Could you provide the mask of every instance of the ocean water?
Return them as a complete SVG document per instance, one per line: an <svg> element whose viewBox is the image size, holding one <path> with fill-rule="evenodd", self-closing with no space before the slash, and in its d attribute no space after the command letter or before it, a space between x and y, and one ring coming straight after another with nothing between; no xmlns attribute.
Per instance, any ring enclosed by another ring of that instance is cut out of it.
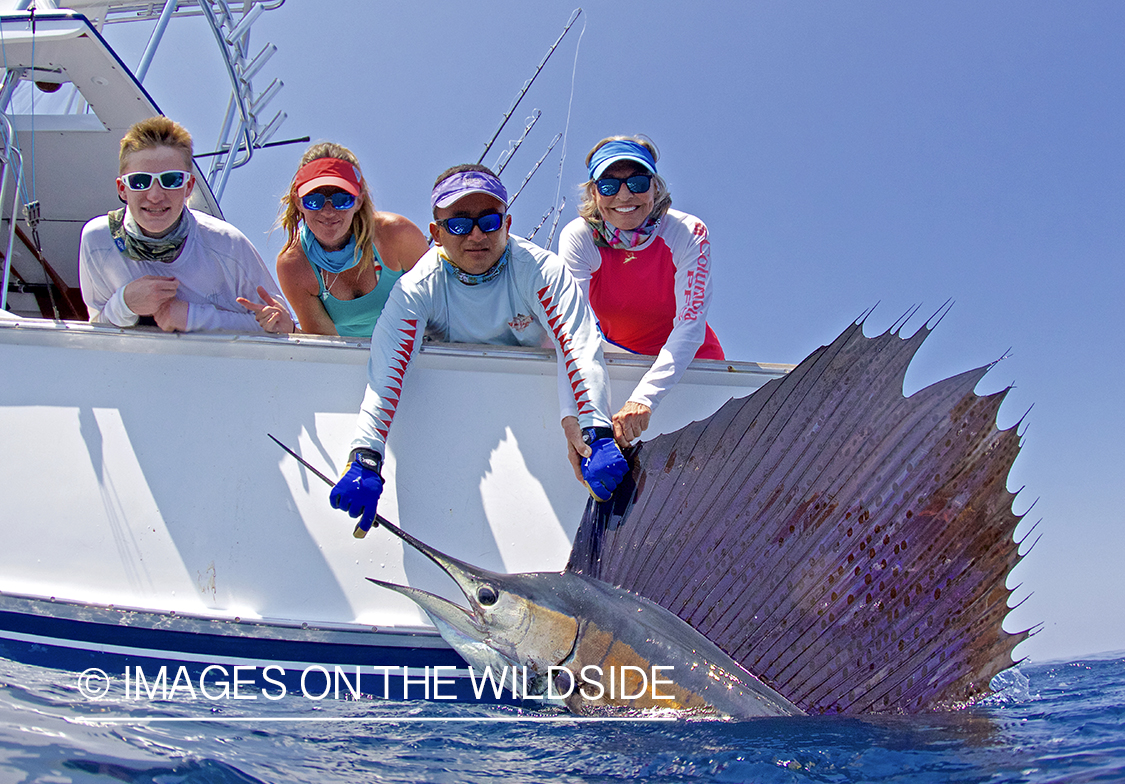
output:
<svg viewBox="0 0 1125 784"><path fill-rule="evenodd" d="M1001 691L984 703L958 712L871 719L828 717L743 721L688 719L629 721L583 721L555 711L380 700L312 700L300 695L257 701L84 699L78 690L76 673L30 666L0 658L0 782L137 782L167 784L211 782L831 782L1125 782L1125 656L1095 660L1023 665L1000 676Z"/></svg>

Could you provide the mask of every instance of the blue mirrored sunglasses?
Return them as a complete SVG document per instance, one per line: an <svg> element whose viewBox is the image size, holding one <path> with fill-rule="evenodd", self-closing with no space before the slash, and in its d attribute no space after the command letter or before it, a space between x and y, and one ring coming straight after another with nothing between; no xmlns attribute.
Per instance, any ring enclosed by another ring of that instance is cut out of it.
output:
<svg viewBox="0 0 1125 784"><path fill-rule="evenodd" d="M184 187L191 175L188 171L176 170L170 170L159 173L141 172L131 172L120 177L130 191L145 191L152 187L154 181L158 181L164 190L174 190Z"/></svg>
<svg viewBox="0 0 1125 784"><path fill-rule="evenodd" d="M500 229L503 223L504 214L496 213L489 213L476 218L464 217L455 217L436 221L437 224L453 235L462 236L470 234L475 226L479 226L483 233L492 233Z"/></svg>
<svg viewBox="0 0 1125 784"><path fill-rule="evenodd" d="M356 202L356 198L353 194L342 191L333 192L330 196L315 191L307 194L301 199L304 208L313 211L318 211L322 209L327 201L331 201L333 208L338 211L343 211L352 208Z"/></svg>
<svg viewBox="0 0 1125 784"><path fill-rule="evenodd" d="M622 184L625 184L630 192L636 194L647 193L651 186L652 174L637 174L624 179L609 177L599 178L596 182L597 190L604 196L612 196L618 193Z"/></svg>

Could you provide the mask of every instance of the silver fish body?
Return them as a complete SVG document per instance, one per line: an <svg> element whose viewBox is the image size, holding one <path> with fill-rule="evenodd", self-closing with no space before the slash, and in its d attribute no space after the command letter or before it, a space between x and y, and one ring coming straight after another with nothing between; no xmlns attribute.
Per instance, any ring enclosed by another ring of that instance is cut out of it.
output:
<svg viewBox="0 0 1125 784"><path fill-rule="evenodd" d="M445 555L392 525L384 526L434 561L456 581L469 603L468 609L422 590L371 580L411 598L425 610L445 640L479 672L491 666L493 673L506 666L527 669L527 681L549 697L561 698L574 713L585 714L617 709L636 710L667 709L741 717L804 715L799 708L753 675L682 620L653 602L593 578L569 572L557 573L501 574L480 569Z"/></svg>
<svg viewBox="0 0 1125 784"><path fill-rule="evenodd" d="M545 582L555 586L559 605L553 609L579 619L573 653L559 664L567 670L551 679L557 693L568 693L566 705L579 715L605 707L640 709L662 708L715 713L740 718L804 715L799 708L734 661L728 655L671 612L646 599L591 578L567 572L541 575Z"/></svg>

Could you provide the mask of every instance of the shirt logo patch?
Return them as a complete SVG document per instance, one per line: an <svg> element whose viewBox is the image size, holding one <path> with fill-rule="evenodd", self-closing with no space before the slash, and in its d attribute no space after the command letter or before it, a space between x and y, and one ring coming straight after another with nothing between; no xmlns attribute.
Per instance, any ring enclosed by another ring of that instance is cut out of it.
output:
<svg viewBox="0 0 1125 784"><path fill-rule="evenodd" d="M532 317L522 314L517 314L515 318L507 322L510 328L517 332L521 332L531 325L533 321Z"/></svg>

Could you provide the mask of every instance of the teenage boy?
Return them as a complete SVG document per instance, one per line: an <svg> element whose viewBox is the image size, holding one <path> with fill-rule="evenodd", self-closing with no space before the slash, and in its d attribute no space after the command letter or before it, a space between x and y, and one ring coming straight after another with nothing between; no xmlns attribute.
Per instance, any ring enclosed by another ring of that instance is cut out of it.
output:
<svg viewBox="0 0 1125 784"><path fill-rule="evenodd" d="M141 323L154 324L166 331L294 332L295 326L284 298L253 245L239 230L226 222L185 207L195 183L192 171L192 139L184 127L159 115L133 125L122 140L117 191L127 206L89 221L82 231L79 261L81 288L92 322L128 327Z"/></svg>

